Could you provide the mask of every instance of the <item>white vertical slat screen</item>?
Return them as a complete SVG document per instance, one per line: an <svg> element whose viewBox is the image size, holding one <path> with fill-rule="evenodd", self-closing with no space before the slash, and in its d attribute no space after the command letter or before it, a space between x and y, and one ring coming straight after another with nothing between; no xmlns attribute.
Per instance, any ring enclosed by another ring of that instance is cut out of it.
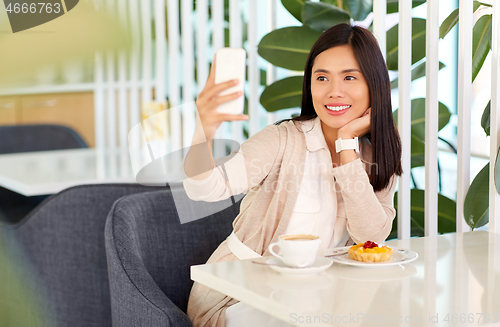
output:
<svg viewBox="0 0 500 327"><path fill-rule="evenodd" d="M438 53L439 31L439 0L427 0L427 7L426 34L426 81L425 130L425 236L432 236L437 235L438 215L438 197L438 146L438 123L439 119L438 104L438 80L439 62Z"/></svg>
<svg viewBox="0 0 500 327"><path fill-rule="evenodd" d="M104 53L101 51L97 51L94 58L94 121L95 149L104 149L106 146L105 133L106 135L105 116L105 92L104 69ZM99 1L95 1L94 4L96 10L102 10L103 5L101 0Z"/></svg>
<svg viewBox="0 0 500 327"><path fill-rule="evenodd" d="M196 60L197 74L197 83L198 87L197 92L199 94L204 87L208 76L208 59L207 51L209 43L209 36L207 27L208 21L208 4L207 0L197 0L196 3L197 26L196 39L196 52L197 56Z"/></svg>
<svg viewBox="0 0 500 327"><path fill-rule="evenodd" d="M230 47L237 48L242 48L242 26L241 15L240 0L229 0L229 31ZM243 131L243 125L241 121L236 121L232 122L231 121L232 139L233 140L241 144L244 140Z"/></svg>
<svg viewBox="0 0 500 327"><path fill-rule="evenodd" d="M457 210L456 228L457 232L462 232L470 230L464 219L463 208L464 202L470 183L470 142L471 130L470 126L472 97L472 86L471 82L472 78L472 40L473 14L472 1L468 0L460 0L459 5L459 47L458 60L459 64L458 71L458 106L457 110L458 122L457 134L458 139L457 158Z"/></svg>
<svg viewBox="0 0 500 327"><path fill-rule="evenodd" d="M500 235L500 198L495 187L494 175L495 171L494 170L497 152L500 145L500 58L500 6L497 1L493 6L492 25L492 42L491 65L492 69L491 78L491 100L490 123L490 186L489 190L490 194L489 209L489 230Z"/></svg>
<svg viewBox="0 0 500 327"><path fill-rule="evenodd" d="M276 29L276 12L277 0L267 0L267 31L268 33ZM266 85L270 85L276 81L276 67L269 62L267 66L266 79ZM272 124L277 121L277 115L274 113L268 113L267 120L268 124Z"/></svg>
<svg viewBox="0 0 500 327"><path fill-rule="evenodd" d="M182 148L182 128L181 130L182 122L181 113L179 107L181 102L180 85L180 74L179 67L180 55L179 57L180 45L179 18L179 8L177 0L167 0L167 8L168 40L168 100L170 111L169 109L168 115L170 120L171 136L171 146L172 150L177 150Z"/></svg>
<svg viewBox="0 0 500 327"><path fill-rule="evenodd" d="M399 79L398 77L399 93L398 128L402 142L402 161L403 175L399 178L398 191L398 239L406 239L410 237L410 216L411 212L410 201L410 180L411 158L411 102L410 98L411 76L412 18L411 1L405 0L399 0L399 34L398 61Z"/></svg>
<svg viewBox="0 0 500 327"><path fill-rule="evenodd" d="M116 111L115 66L115 52L112 50L108 50L106 53L106 79L107 83L106 102L106 122L107 128L106 139L106 143L105 143L107 147L112 147L116 146L117 135L116 128ZM116 11L115 8L115 0L106 0L106 10L109 16L115 16Z"/></svg>
<svg viewBox="0 0 500 327"><path fill-rule="evenodd" d="M384 59L386 58L386 26L387 0L373 0L373 11L374 15L373 22L373 31L378 40Z"/></svg>
<svg viewBox="0 0 500 327"><path fill-rule="evenodd" d="M128 121L127 122L128 115L127 86L126 87L127 77L127 55L125 49L120 49L118 55L118 119L119 147L127 149ZM122 27L128 31L128 23L126 7L126 1L118 1L118 8L119 20Z"/></svg>
<svg viewBox="0 0 500 327"><path fill-rule="evenodd" d="M129 123L131 128L139 124L141 119L140 114L139 82L140 68L140 28L139 5L138 0L129 0L128 9L130 22L132 41L132 49L130 55L130 90L129 94L130 104L130 119ZM132 140L131 141L137 142L140 140Z"/></svg>
<svg viewBox="0 0 500 327"><path fill-rule="evenodd" d="M162 103L166 101L166 40L165 7L165 0L154 0L155 34L156 47L155 56L155 61L156 65L155 70L155 101Z"/></svg>
<svg viewBox="0 0 500 327"><path fill-rule="evenodd" d="M213 29L212 34L213 32L212 38L213 42L212 43L214 53L221 48L224 47L225 40L224 33L224 0L212 0L212 8L211 6L212 12L212 23Z"/></svg>
<svg viewBox="0 0 500 327"><path fill-rule="evenodd" d="M94 76L94 83L95 87L94 92L94 113L95 141L95 149L101 149L105 148L105 135L106 131L105 122L105 116L104 89L105 91L104 82L104 60L102 52L97 52L95 56L94 65L95 65Z"/></svg>
<svg viewBox="0 0 500 327"><path fill-rule="evenodd" d="M189 1L181 1L181 31L182 65L183 70L182 74L183 78L182 85L182 107L183 147L186 147L190 145L190 141L194 132L194 128L195 114L194 109L190 105L194 100L194 47L194 41L192 20L193 10L193 2Z"/></svg>
<svg viewBox="0 0 500 327"><path fill-rule="evenodd" d="M152 96L153 84L152 77L152 32L151 19L152 21L151 12L151 4L150 0L141 0L140 3L141 16L142 40L142 91L142 104L152 102Z"/></svg>
<svg viewBox="0 0 500 327"><path fill-rule="evenodd" d="M223 24L224 22L224 0L212 0L212 23L213 29L212 34L213 44L212 44L214 53L225 45L225 41L224 28ZM215 158L220 158L226 156L226 150L225 146L222 142L218 141L214 143L213 154ZM220 140L225 138L226 132L229 123L223 123L216 132L215 139Z"/></svg>
<svg viewBox="0 0 500 327"><path fill-rule="evenodd" d="M249 1L248 37L248 79L249 83L248 108L248 113L251 118L249 121L249 137L255 134L260 130L259 123L259 98L260 74L260 69L258 65L258 59L257 46L258 42L257 37L257 16L258 12L257 5L257 1Z"/></svg>
<svg viewBox="0 0 500 327"><path fill-rule="evenodd" d="M106 122L107 128L106 146L111 147L116 146L116 105L115 96L116 98L115 89L115 66L114 53L110 51L106 56L106 70L107 92L106 94L107 98L106 105Z"/></svg>

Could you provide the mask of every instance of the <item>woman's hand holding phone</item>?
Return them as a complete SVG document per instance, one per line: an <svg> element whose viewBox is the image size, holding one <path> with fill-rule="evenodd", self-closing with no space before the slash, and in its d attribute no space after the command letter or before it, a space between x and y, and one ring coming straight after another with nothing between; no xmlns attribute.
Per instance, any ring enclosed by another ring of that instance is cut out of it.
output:
<svg viewBox="0 0 500 327"><path fill-rule="evenodd" d="M232 80L217 84L215 82L215 56L213 63L208 79L204 88L196 101L198 116L196 123L196 128L192 143L184 161L184 171L187 177L196 180L203 180L210 175L214 166L211 142L214 138L218 127L225 121L239 121L248 119L248 115L237 115L225 113L221 113L216 109L219 105L236 99L243 96L243 92L239 91L224 95L220 95L220 93L238 84L240 80Z"/></svg>
<svg viewBox="0 0 500 327"><path fill-rule="evenodd" d="M225 121L239 121L248 120L248 115L236 115L217 112L217 107L221 104L231 101L243 96L243 92L239 91L226 95L220 95L220 93L240 83L238 80L232 80L218 84L215 83L215 56L208 79L204 88L196 100L196 104L200 120L202 126L197 126L197 128L202 127L206 140L209 141L214 138L217 128Z"/></svg>

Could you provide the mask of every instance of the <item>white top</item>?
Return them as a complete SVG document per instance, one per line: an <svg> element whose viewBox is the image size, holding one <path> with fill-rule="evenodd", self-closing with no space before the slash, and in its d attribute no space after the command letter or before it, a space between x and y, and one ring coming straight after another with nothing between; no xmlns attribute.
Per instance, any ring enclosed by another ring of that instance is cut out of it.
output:
<svg viewBox="0 0 500 327"><path fill-rule="evenodd" d="M301 184L297 201L295 205L293 213L288 226L286 230L286 234L307 234L318 235L321 240L320 249L331 248L339 245L343 246L349 238L349 235L345 224L346 220L337 220L337 213L338 201L343 201L339 188L335 186L333 175L329 173L332 166L331 155L323 134L315 131L321 130L320 119L302 122L306 141L307 150L303 180ZM314 126L315 133L307 132Z"/></svg>

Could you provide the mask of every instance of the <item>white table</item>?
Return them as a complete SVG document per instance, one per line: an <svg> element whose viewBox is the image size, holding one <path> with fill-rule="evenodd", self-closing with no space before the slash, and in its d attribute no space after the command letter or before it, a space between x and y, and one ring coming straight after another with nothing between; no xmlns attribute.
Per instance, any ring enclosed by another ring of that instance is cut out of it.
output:
<svg viewBox="0 0 500 327"><path fill-rule="evenodd" d="M335 263L325 272L312 277L293 277L282 275L265 266L254 264L249 260L227 262L195 266L191 267L191 278L196 281L296 326L488 326L500 326L500 235L482 231L469 232L386 242L389 246L410 249L418 253L419 259L406 265L382 269L367 269L347 266Z"/></svg>
<svg viewBox="0 0 500 327"><path fill-rule="evenodd" d="M58 193L62 190L73 186L85 184L114 183L135 183L136 179L133 173L128 150L120 150L116 149L100 150L87 148L80 149L34 152L10 154L0 154L0 186L11 190L26 196L42 195Z"/></svg>

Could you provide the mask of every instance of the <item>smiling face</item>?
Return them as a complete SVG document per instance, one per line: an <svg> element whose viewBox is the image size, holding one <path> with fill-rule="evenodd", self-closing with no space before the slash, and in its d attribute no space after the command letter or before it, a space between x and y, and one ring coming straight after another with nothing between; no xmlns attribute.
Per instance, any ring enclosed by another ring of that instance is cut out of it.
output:
<svg viewBox="0 0 500 327"><path fill-rule="evenodd" d="M325 50L316 57L312 68L311 81L311 90L313 106L322 123L323 130L328 129L333 129L337 130L351 121L362 116L365 111L370 107L370 101L368 84L362 74L358 63L350 46L346 45L342 45Z"/></svg>

